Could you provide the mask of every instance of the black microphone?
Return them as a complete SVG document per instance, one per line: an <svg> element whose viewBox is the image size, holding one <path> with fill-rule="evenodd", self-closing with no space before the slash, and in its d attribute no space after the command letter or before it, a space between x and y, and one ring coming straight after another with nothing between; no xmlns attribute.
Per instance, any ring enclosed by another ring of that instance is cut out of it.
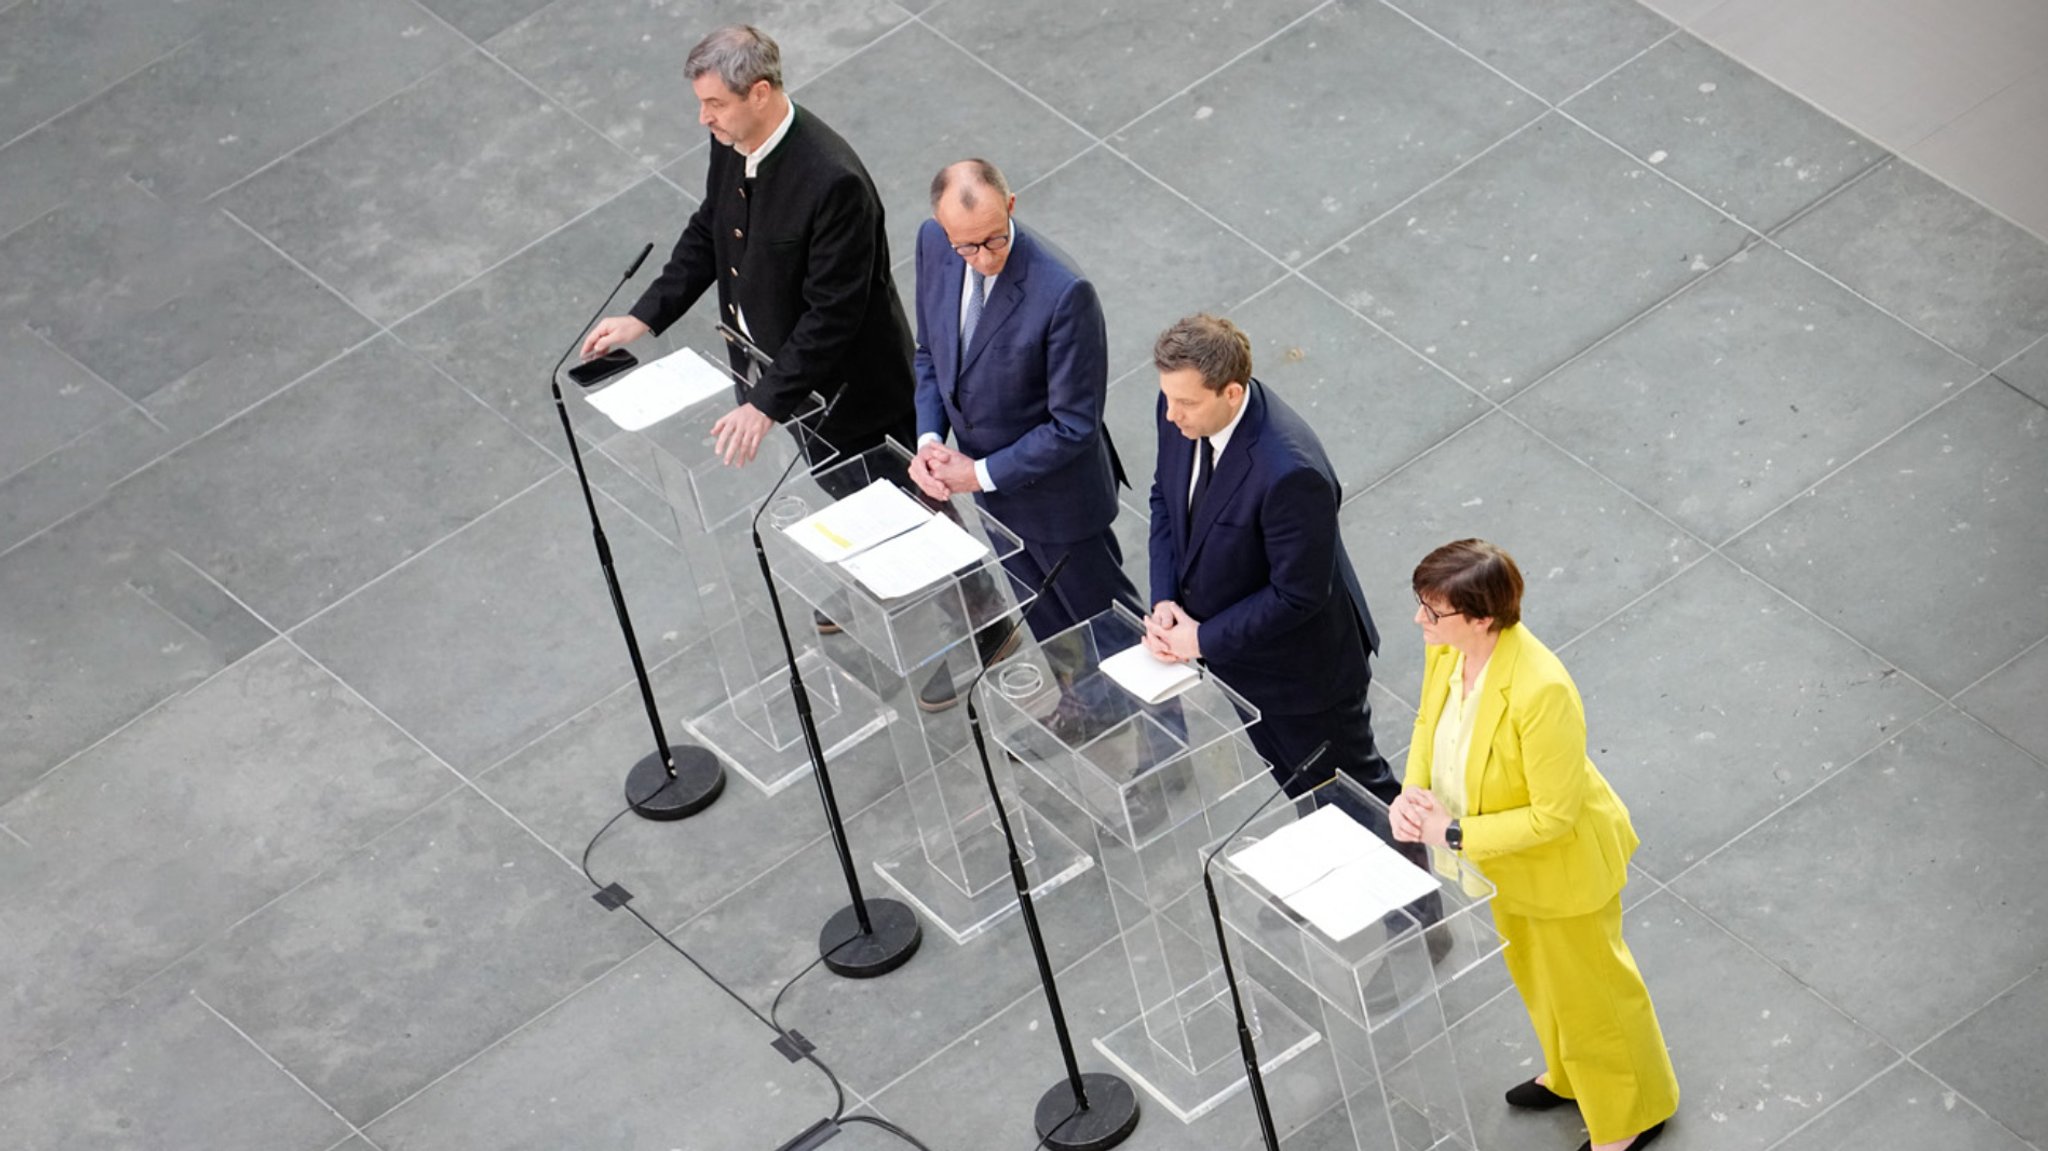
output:
<svg viewBox="0 0 2048 1151"><path fill-rule="evenodd" d="M562 367L580 346L585 334L604 314L625 284L637 273L654 248L654 243L648 242L587 322L579 329L578 334L561 356L551 373L551 377L558 375Z"/></svg>
<svg viewBox="0 0 2048 1151"><path fill-rule="evenodd" d="M1281 1150L1253 1039L1237 984L1211 870L1215 857L1292 784L1306 773L1329 749L1329 741L1325 741L1283 778L1273 793L1210 852L1203 862L1202 876L1210 913L1231 997L1240 1049L1249 1088L1266 1148L1270 1151Z"/></svg>

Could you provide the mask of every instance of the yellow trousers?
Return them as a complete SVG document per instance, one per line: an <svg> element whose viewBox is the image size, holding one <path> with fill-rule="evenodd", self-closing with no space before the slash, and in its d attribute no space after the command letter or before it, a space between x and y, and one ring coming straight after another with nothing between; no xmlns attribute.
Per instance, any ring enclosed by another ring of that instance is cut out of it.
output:
<svg viewBox="0 0 2048 1151"><path fill-rule="evenodd" d="M1544 1057L1549 1090L1578 1102L1593 1144L1623 1140L1673 1116L1680 1093L1669 1054L1640 971L1623 939L1620 895L1600 910L1586 915L1561 918L1532 918L1493 911L1496 927L1507 942L1503 958L1530 1017Z"/></svg>

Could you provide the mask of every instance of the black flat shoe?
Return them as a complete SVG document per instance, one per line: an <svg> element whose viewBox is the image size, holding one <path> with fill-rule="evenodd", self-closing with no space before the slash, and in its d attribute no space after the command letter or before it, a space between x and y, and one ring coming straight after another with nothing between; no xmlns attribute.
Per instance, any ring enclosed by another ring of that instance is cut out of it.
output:
<svg viewBox="0 0 2048 1151"><path fill-rule="evenodd" d="M1637 1134L1627 1146L1626 1151L1642 1151L1653 1143L1662 1133L1668 1120L1656 1124ZM1593 1141L1589 1139L1586 1143L1582 1144L1578 1151L1591 1151Z"/></svg>
<svg viewBox="0 0 2048 1151"><path fill-rule="evenodd" d="M1557 1094L1533 1079L1509 1089L1505 1094L1505 1100L1510 1106L1528 1110L1547 1110L1573 1103L1572 1099Z"/></svg>

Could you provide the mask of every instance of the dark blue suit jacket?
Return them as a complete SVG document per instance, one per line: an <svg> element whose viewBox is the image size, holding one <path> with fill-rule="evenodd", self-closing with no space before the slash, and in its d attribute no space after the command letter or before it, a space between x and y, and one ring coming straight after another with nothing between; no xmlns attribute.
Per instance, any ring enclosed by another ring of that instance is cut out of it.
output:
<svg viewBox="0 0 2048 1151"><path fill-rule="evenodd" d="M987 302L970 348L960 349L959 318L966 267L935 220L926 220L918 236L916 283L916 403L918 434L953 435L958 449L985 461L996 490L979 496L988 512L1027 541L1069 543L1104 532L1117 513L1115 487L1122 477L1102 422L1107 383L1106 333L1102 311L1093 286L1020 223L1010 253Z"/></svg>
<svg viewBox="0 0 2048 1151"><path fill-rule="evenodd" d="M1368 653L1377 651L1378 636L1339 532L1340 485L1317 437L1305 421L1255 379L1248 387L1247 409L1218 461L1208 492L1191 525L1185 512L1196 446L1166 419L1163 396L1158 407L1158 462L1151 494L1151 603L1172 599L1200 624L1199 641L1209 669L1266 714L1299 715L1322 711L1362 692L1369 683Z"/></svg>

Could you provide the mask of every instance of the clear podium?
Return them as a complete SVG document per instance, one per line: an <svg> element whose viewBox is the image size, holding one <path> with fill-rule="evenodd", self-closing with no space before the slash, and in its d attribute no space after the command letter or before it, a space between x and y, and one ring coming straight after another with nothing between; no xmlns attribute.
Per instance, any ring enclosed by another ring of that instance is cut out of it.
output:
<svg viewBox="0 0 2048 1151"><path fill-rule="evenodd" d="M1221 847L1213 872L1224 922L1236 953L1253 947L1312 992L1321 1010L1321 1028L1334 1061L1355 1148L1394 1151L1477 1151L1441 997L1444 986L1495 956L1502 946L1483 907L1492 899L1493 887L1460 855L1432 850L1427 867L1399 859L1399 866L1429 872L1437 881L1444 909L1439 923L1425 927L1408 907L1394 908L1341 940L1314 926L1231 861L1234 854L1329 806L1383 839L1388 823L1387 806L1346 776L1338 776L1291 803L1279 802ZM1450 949L1432 964L1428 935L1448 936Z"/></svg>
<svg viewBox="0 0 2048 1151"><path fill-rule="evenodd" d="M874 684L884 696L899 700L889 732L917 832L916 839L878 854L873 867L886 882L957 943L964 943L1018 909L1006 848L961 705L932 713L918 699L938 679L957 695L979 667L975 636L1006 629L1035 593L1011 577L1003 563L1023 547L1017 537L967 495L936 503L919 492L906 477L912 454L892 441L792 481L768 507L768 516L784 527L880 481L897 485L928 509L950 518L988 548L982 558L915 592L888 598L877 595L840 564L821 560L777 531L765 539L775 577L795 595L784 603L806 605L838 626L845 641L830 649L842 672ZM1034 896L1042 896L1093 867L1093 859L1018 796L1008 762L993 764Z"/></svg>
<svg viewBox="0 0 2048 1151"><path fill-rule="evenodd" d="M811 461L831 463L813 432L823 405L814 397L777 432L764 436L755 459L743 467L728 467L715 451L711 426L734 407L745 388L725 368L703 364L732 384L638 430L624 431L607 418L600 451L661 494L673 516L723 689L718 704L684 721L693 735L762 792L773 795L809 773L811 765L791 696L787 659L751 546L753 515L784 469L809 447ZM790 634L828 758L886 727L894 716L876 693L827 659L812 617L806 614L789 618Z"/></svg>
<svg viewBox="0 0 2048 1151"><path fill-rule="evenodd" d="M1125 949L1136 1003L1136 1015L1094 1041L1099 1051L1185 1123L1202 1116L1245 1085L1229 996L1200 879L1201 849L1229 832L1272 792L1273 778L1242 733L1258 712L1227 686L1204 674L1193 687L1162 703L1144 703L1111 681L1100 667L1103 659L1139 643L1145 628L1137 614L1117 606L1039 643L1028 655L996 668L980 689L992 739L1090 819ZM1248 980L1241 984L1266 1068L1276 1068L1318 1042L1318 1032L1267 990Z"/></svg>

